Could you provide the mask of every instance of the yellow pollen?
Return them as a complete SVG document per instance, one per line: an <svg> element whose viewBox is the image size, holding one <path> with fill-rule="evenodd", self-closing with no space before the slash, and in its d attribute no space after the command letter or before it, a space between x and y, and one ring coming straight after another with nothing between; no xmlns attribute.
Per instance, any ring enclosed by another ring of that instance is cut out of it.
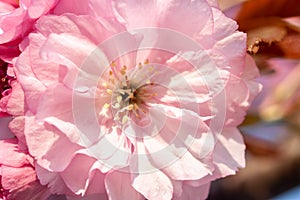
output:
<svg viewBox="0 0 300 200"><path fill-rule="evenodd" d="M149 59L146 59L144 62L144 64L149 64Z"/></svg>
<svg viewBox="0 0 300 200"><path fill-rule="evenodd" d="M117 102L120 103L122 100L122 96L118 96L117 98Z"/></svg>
<svg viewBox="0 0 300 200"><path fill-rule="evenodd" d="M113 74L113 72L111 71L109 71L109 75L112 76Z"/></svg>
<svg viewBox="0 0 300 200"><path fill-rule="evenodd" d="M139 107L135 102L134 104L134 110L138 110L139 108Z"/></svg>
<svg viewBox="0 0 300 200"><path fill-rule="evenodd" d="M103 109L106 109L110 107L111 106L107 103L106 102L103 106Z"/></svg>
<svg viewBox="0 0 300 200"><path fill-rule="evenodd" d="M111 65L111 67L116 67L116 66L115 62L112 62Z"/></svg>
<svg viewBox="0 0 300 200"><path fill-rule="evenodd" d="M102 86L106 88L108 87L107 83L103 82L105 83L102 83Z"/></svg>
<svg viewBox="0 0 300 200"><path fill-rule="evenodd" d="M148 72L152 72L154 69L154 68L152 65L151 68L150 66L148 70L150 71Z"/></svg>
<svg viewBox="0 0 300 200"><path fill-rule="evenodd" d="M128 118L126 114L125 116L123 116L122 120L122 124L126 124L128 122Z"/></svg>
<svg viewBox="0 0 300 200"><path fill-rule="evenodd" d="M128 110L134 110L134 107L131 103L128 107Z"/></svg>
<svg viewBox="0 0 300 200"><path fill-rule="evenodd" d="M109 95L113 95L111 94L113 93L111 89L107 89L106 93L107 92Z"/></svg>

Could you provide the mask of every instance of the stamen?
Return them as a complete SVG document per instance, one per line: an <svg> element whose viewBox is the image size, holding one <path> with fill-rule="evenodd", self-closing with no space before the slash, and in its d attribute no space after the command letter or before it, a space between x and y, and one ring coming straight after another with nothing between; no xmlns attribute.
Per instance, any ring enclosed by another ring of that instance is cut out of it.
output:
<svg viewBox="0 0 300 200"><path fill-rule="evenodd" d="M113 93L111 89L107 89L106 92L110 95L114 94Z"/></svg>
<svg viewBox="0 0 300 200"><path fill-rule="evenodd" d="M124 115L122 119L122 124L126 124L128 122L128 118L127 115Z"/></svg>
<svg viewBox="0 0 300 200"><path fill-rule="evenodd" d="M155 85L155 83L151 81L151 77L157 72L153 66L147 66L146 71L138 71L144 68L144 65L150 64L149 59L146 59L143 63L139 62L137 66L138 70L134 70L129 75L127 66L125 65L121 68L117 66L115 62L110 63L111 68L108 70L109 76L108 81L101 83L106 90L107 94L112 95L113 101L110 106L109 104L103 104L103 108L107 109L111 106L114 110L115 108L114 120L119 122L122 126L127 123L131 115L137 117L135 118L141 119L142 113L147 114L147 106L146 102L158 94L152 92L151 93L147 87ZM133 81L135 77L138 77L137 83ZM149 72L154 73L149 75ZM139 82L142 81L142 84Z"/></svg>
<svg viewBox="0 0 300 200"><path fill-rule="evenodd" d="M102 85L105 89L106 88L108 87L108 84L105 82L103 82Z"/></svg>
<svg viewBox="0 0 300 200"><path fill-rule="evenodd" d="M122 100L122 96L118 96L117 98L117 102L120 103Z"/></svg>
<svg viewBox="0 0 300 200"><path fill-rule="evenodd" d="M116 65L114 61L112 61L110 66L112 67L116 67Z"/></svg>
<svg viewBox="0 0 300 200"><path fill-rule="evenodd" d="M106 109L110 107L111 106L107 103L106 102L103 106L103 109Z"/></svg>

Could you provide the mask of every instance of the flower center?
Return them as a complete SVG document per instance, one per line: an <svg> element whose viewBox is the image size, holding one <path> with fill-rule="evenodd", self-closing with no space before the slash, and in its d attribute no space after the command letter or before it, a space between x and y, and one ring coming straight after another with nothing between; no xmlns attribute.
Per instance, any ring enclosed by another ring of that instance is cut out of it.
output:
<svg viewBox="0 0 300 200"><path fill-rule="evenodd" d="M143 70L143 66L144 67L150 63L147 59L142 66L140 62L137 67L130 71L128 71L127 66L124 65L123 67L118 69L115 63L112 63L109 73L109 80L102 85L106 88L106 92L111 96L111 104L106 103L103 107L106 108L112 107L114 121L121 125L125 125L129 119L134 119L138 120L142 118L148 111L147 102L155 97L156 93L152 92L151 87L156 84L152 82L146 77L149 77L149 70Z"/></svg>

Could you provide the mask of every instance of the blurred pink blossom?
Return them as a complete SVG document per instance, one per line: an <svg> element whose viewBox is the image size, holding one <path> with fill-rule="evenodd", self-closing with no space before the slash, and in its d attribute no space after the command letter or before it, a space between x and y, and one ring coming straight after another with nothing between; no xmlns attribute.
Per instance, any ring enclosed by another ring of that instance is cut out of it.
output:
<svg viewBox="0 0 300 200"><path fill-rule="evenodd" d="M298 76L300 68L299 60L293 59L274 58L268 60L268 64L270 68L271 72L265 74L257 80L265 86L262 92L257 98L254 103L251 109L252 112L257 112L264 120L269 121L273 121L283 119L292 119L293 122L299 123L299 117L298 107L299 109L300 82Z"/></svg>
<svg viewBox="0 0 300 200"><path fill-rule="evenodd" d="M53 12L61 16L50 15L41 17L35 24L36 29L22 44L22 53L16 61L16 74L25 96L24 114L15 119L10 126L14 132L25 136L25 144L36 161L35 168L40 183L47 186L53 194L67 194L71 192L78 197L83 196L108 199L205 199L208 193L210 182L215 179L233 174L245 164L243 139L236 127L243 121L246 111L261 86L253 80L258 74L255 64L246 54L246 34L237 31L237 24L232 20L224 16L217 6L216 1L149 1L145 2L124 0L116 1L91 1L78 1L70 6L70 1L60 1ZM200 45L201 50L197 50L180 48L172 52L166 52L159 49L139 49L147 42L174 48L185 44L171 38L179 36ZM122 48L135 47L135 51L122 53ZM72 8L72 14L64 14L63 8ZM15 110L12 106L10 112L23 113ZM10 98L9 102L16 102L15 98ZM151 35L147 35L147 30L152 30ZM169 34L163 35L167 29Z"/></svg>

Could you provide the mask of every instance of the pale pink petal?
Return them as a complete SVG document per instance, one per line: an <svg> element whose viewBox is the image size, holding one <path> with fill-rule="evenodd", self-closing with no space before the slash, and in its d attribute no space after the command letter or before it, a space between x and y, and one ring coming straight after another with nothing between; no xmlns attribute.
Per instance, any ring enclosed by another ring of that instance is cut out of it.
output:
<svg viewBox="0 0 300 200"><path fill-rule="evenodd" d="M149 200L157 200L155 199L167 200L171 199L173 195L173 188L172 184L170 180L165 174L160 171L155 171L151 173L140 174L135 176L133 182L133 186L136 190L142 194Z"/></svg>
<svg viewBox="0 0 300 200"><path fill-rule="evenodd" d="M44 93L39 100L39 102L36 106L37 114L36 116L37 120L43 120L48 117L55 117L67 122L73 122L72 103L72 94L70 90L63 85L61 84L57 84L52 87L47 89Z"/></svg>
<svg viewBox="0 0 300 200"><path fill-rule="evenodd" d="M145 150L141 149L144 146L135 145L139 155L144 151L147 155L149 164L143 163L144 168L138 165L140 171L152 170L150 168L156 168L161 170L169 176L176 180L197 179L201 178L212 172L212 165L209 160L210 159L204 160L203 158L208 156L214 147L214 139L209 129L198 115L193 112L172 107L160 105L152 105L150 116L153 124L158 125L156 126L151 125L144 128L139 127L132 124L133 129L127 128L125 133L131 135L135 132L140 134L135 137L139 137L148 133L153 133L143 140L143 145L145 145ZM137 162L145 162L146 160L139 161L139 156ZM132 169L135 171L138 169Z"/></svg>
<svg viewBox="0 0 300 200"><path fill-rule="evenodd" d="M77 154L79 155L74 156L74 157L66 169L62 172L60 174L62 178L66 184L75 194L84 196L87 190L91 177L89 177L90 171L91 168L96 161L96 160L92 158L85 155ZM104 186L104 176L100 177L97 178L102 178L96 181L97 186L100 190L104 192L105 191Z"/></svg>
<svg viewBox="0 0 300 200"><path fill-rule="evenodd" d="M48 13L51 8L60 0L50 0L46 1L42 0L33 0L35 1L31 1L31 3L28 7L28 14L30 18L36 19L43 15L44 14Z"/></svg>
<svg viewBox="0 0 300 200"><path fill-rule="evenodd" d="M50 125L46 125L40 122L36 121L35 117L26 117L25 122L25 131L26 141L29 147L29 151L31 155L35 156L40 159L38 159L38 164L50 170L60 171L64 170L72 159L74 154L80 147L77 145L70 142L70 140L57 129ZM63 152L64 156L59 156L61 152L61 148L65 150Z"/></svg>
<svg viewBox="0 0 300 200"><path fill-rule="evenodd" d="M14 134L18 139L18 147L21 151L25 150L23 151L27 150L27 145L24 133L25 121L25 117L23 116L17 116L19 117L15 117L9 124L9 128Z"/></svg>
<svg viewBox="0 0 300 200"><path fill-rule="evenodd" d="M222 177L226 177L226 176L235 174L238 169L245 167L245 146L243 142L243 139L238 129L234 128L225 128L223 133L218 136L218 141L215 148L213 155L213 160L215 167L213 174L207 176L201 179L197 180L188 180L184 182L193 187L198 187L202 185L206 184L218 178Z"/></svg>
<svg viewBox="0 0 300 200"><path fill-rule="evenodd" d="M6 107L8 113L15 116L23 115L24 113L24 93L22 89L21 88L20 84L16 81L15 81L11 83L12 91L10 96L9 97Z"/></svg>
<svg viewBox="0 0 300 200"><path fill-rule="evenodd" d="M116 167L118 168L126 166L128 166L130 159L132 148L129 144L128 146L128 141L125 135L120 135L120 130L118 130L114 127L113 126L111 132L102 132L100 135L100 139L91 146L87 147L87 151L94 157L103 162L107 165L112 168Z"/></svg>
<svg viewBox="0 0 300 200"><path fill-rule="evenodd" d="M250 99L250 93L248 87L244 81L234 75L231 75L230 79L227 84L226 87L227 94L226 99L227 108L225 125L228 126L236 126L242 123L246 114L246 109L250 106L250 102L249 97ZM232 90L236 91L236 93L231 93Z"/></svg>
<svg viewBox="0 0 300 200"><path fill-rule="evenodd" d="M17 72L18 78L18 80L26 96L25 101L27 103L28 109L30 109L34 114L36 111L36 103L38 102L41 95L45 90L46 88L35 75L31 67L30 53L30 49L28 47L19 57L16 62L15 68ZM31 36L34 38L34 37L41 38L41 35L40 35L35 34Z"/></svg>
<svg viewBox="0 0 300 200"><path fill-rule="evenodd" d="M42 17L37 23L37 29L42 33L48 37L51 33L58 33L56 34L64 33L68 33L73 36L89 38L89 40L95 43L95 44L99 44L110 37L115 33L119 32L124 31L124 27L121 26L121 24L116 23L104 20L102 23L99 22L94 18L90 16L78 16L70 14L66 14L63 16L58 17L56 16L50 16Z"/></svg>
<svg viewBox="0 0 300 200"><path fill-rule="evenodd" d="M174 75L171 82L165 83L167 81L161 81L164 85L166 84L170 90L173 90L178 97L179 101L183 104L187 101L186 97L190 97L189 103L193 102L194 104L203 102L212 101L212 97L217 96L224 89L225 85L229 78L229 74L227 71L218 69L214 64L210 57L204 52L198 51L200 52L189 52L182 54L178 54L172 58L168 61L168 65L173 68L180 71L182 73ZM167 69L166 73L170 73ZM187 95L187 90L190 90ZM155 78L159 80L156 76Z"/></svg>
<svg viewBox="0 0 300 200"><path fill-rule="evenodd" d="M29 77L36 78L43 83L44 86L47 87L51 86L55 83L56 83L61 79L60 77L64 75L62 71L58 65L54 63L48 62L40 58L40 49L45 41L45 37L43 35L39 34L31 34L29 37L30 47L29 45L17 60L16 63L16 67L20 75L25 75Z"/></svg>
<svg viewBox="0 0 300 200"><path fill-rule="evenodd" d="M43 45L41 49L41 54L43 59L49 59L51 57L51 53L53 53L58 54L64 58L77 66L81 66L88 55L92 53L92 52L96 47L96 45L91 43L90 41L86 40L83 38L74 37L74 36L67 34L63 33L61 34L51 34L47 39ZM74 40L76 40L79 42L74 43ZM76 51L73 50L76 49Z"/></svg>
<svg viewBox="0 0 300 200"><path fill-rule="evenodd" d="M56 15L60 15L66 13L73 13L77 15L96 14L102 14L99 16L104 17L110 17L114 16L112 12L113 12L111 6L111 1L107 0L86 0L88 1L75 0L71 2L67 0L60 0L55 9L54 10L54 14ZM94 9L99 9L96 13Z"/></svg>
<svg viewBox="0 0 300 200"><path fill-rule="evenodd" d="M0 161L1 165L5 165L9 167L21 167L24 165L29 164L26 154L22 153L17 151L17 139L15 138L11 138L13 139L4 140L0 140Z"/></svg>
<svg viewBox="0 0 300 200"><path fill-rule="evenodd" d="M72 1L64 0L60 0L55 9L54 10L54 14L56 15L60 15L66 13L73 13L77 15L81 15L86 14L88 13L89 3L90 2L89 0L85 1L77 0Z"/></svg>
<svg viewBox="0 0 300 200"><path fill-rule="evenodd" d="M214 7L218 7L219 3L218 2L220 1L216 0L206 0L210 5Z"/></svg>
<svg viewBox="0 0 300 200"><path fill-rule="evenodd" d="M151 130L153 131L147 130L154 135L150 135L154 138L149 139L149 141L157 140L157 145L162 145L162 147L165 145L169 146L170 144L175 145L175 144L184 148L188 148L189 152L193 154L193 156L200 159L206 157L213 149L215 141L213 137L210 129L204 122L205 119L200 116L195 112L170 106L158 104L151 104L152 108L151 118L158 129L157 128L155 133L155 129ZM147 145L148 140L144 140L146 147ZM149 146L149 150L151 153L151 146ZM184 153L185 151L188 149L184 149ZM160 144L158 143L163 142Z"/></svg>
<svg viewBox="0 0 300 200"><path fill-rule="evenodd" d="M125 172L113 171L111 171L106 175L105 184L107 191L108 196L110 200L122 200L126 199L139 200L144 200L144 197L140 194L133 188L132 183L131 175Z"/></svg>
<svg viewBox="0 0 300 200"><path fill-rule="evenodd" d="M215 173L214 174L215 177L224 177L230 175L235 174L238 169L238 168L242 168L245 167L245 147L242 136L237 128L226 128L222 134L218 136L218 141L216 144L215 150L213 156L213 158L217 167L217 169Z"/></svg>
<svg viewBox="0 0 300 200"><path fill-rule="evenodd" d="M248 55L246 57L246 64L244 70L242 74L242 79L234 75L232 75L226 86L227 94L228 92L227 99L227 120L226 125L235 126L239 125L243 121L246 114L246 110L249 108L250 104L262 89L262 85L256 82L254 78L257 78L259 74L258 70L255 66L254 60ZM237 92L235 93L230 93L231 89Z"/></svg>
<svg viewBox="0 0 300 200"><path fill-rule="evenodd" d="M213 49L212 58L214 58L220 68L227 68L227 70L236 75L240 76L244 69L245 64L246 40L246 34L241 32L237 32L219 41L214 45Z"/></svg>
<svg viewBox="0 0 300 200"><path fill-rule="evenodd" d="M211 9L206 1L191 1L187 0L181 1L168 0L170 1L159 1L155 2L149 1L142 1L116 0L116 8L122 18L129 29L139 28L146 27L160 27L167 28L179 31L188 35L193 36L200 32L207 22L211 20L212 16ZM189 21L189 23L178 23L178 21ZM140 17L136 17L135 13L140 13ZM197 28L195 29L195 24L197 24Z"/></svg>
<svg viewBox="0 0 300 200"><path fill-rule="evenodd" d="M0 34L0 42L1 44L9 42L17 38L23 31L22 27L23 28L22 24L23 20L25 17L26 13L23 9L19 8L18 8L10 12L3 15L5 16L1 16L0 21L0 27L2 34Z"/></svg>
<svg viewBox="0 0 300 200"><path fill-rule="evenodd" d="M223 14L223 12L218 9L213 8L212 11L213 11L214 23L214 33L213 35L215 40L217 41L222 39L233 34L237 29L238 27L237 23L233 20L227 17Z"/></svg>
<svg viewBox="0 0 300 200"><path fill-rule="evenodd" d="M74 195L72 191L67 187L63 180L58 173L48 171L44 168L40 166L37 164L35 164L35 170L38 178L41 184L47 186L52 194L59 194Z"/></svg>
<svg viewBox="0 0 300 200"><path fill-rule="evenodd" d="M245 82L247 85L250 92L249 102L253 102L254 98L262 91L263 85L259 82L257 82L257 78L259 77L259 72L257 68L254 60L250 55L246 55L246 64L245 69L242 76L246 80Z"/></svg>

